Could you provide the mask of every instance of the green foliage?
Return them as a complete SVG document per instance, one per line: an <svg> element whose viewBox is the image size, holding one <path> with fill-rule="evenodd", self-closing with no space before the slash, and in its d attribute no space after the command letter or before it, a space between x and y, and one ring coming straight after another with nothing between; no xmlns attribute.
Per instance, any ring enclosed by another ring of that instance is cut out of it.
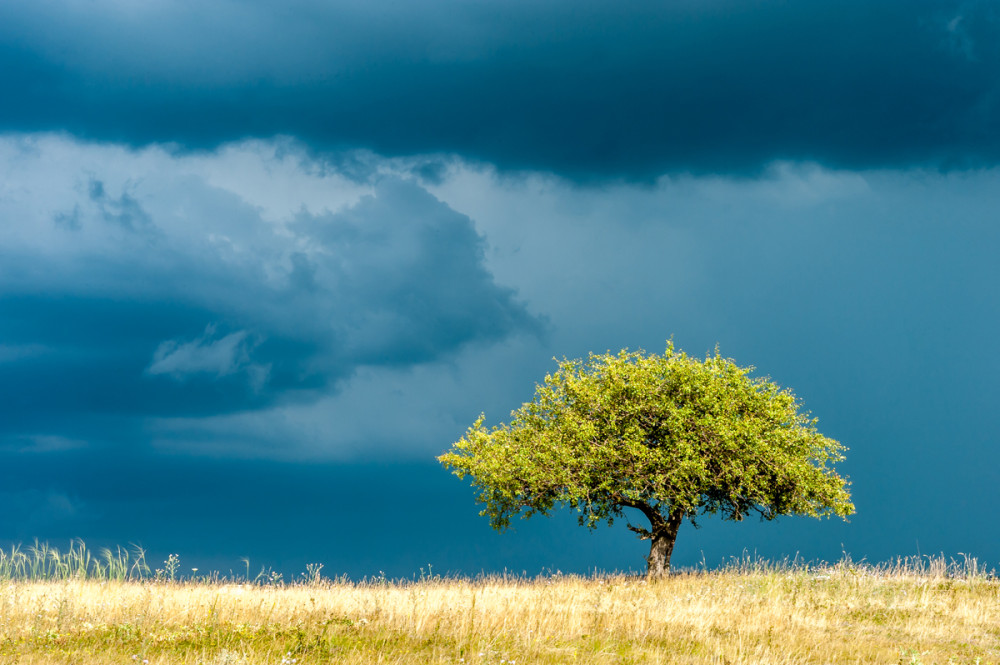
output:
<svg viewBox="0 0 1000 665"><path fill-rule="evenodd" d="M843 445L817 432L815 419L802 409L794 394L765 378L751 377L752 367L741 367L716 352L702 360L688 356L669 343L663 356L624 350L617 354L592 355L586 360L566 360L536 388L534 399L513 412L510 423L487 429L482 415L439 461L461 478L471 478L492 526L502 531L516 515L546 514L560 504L579 510L580 523L590 528L623 515L623 507L640 508L654 523L660 515L681 514L692 522L702 514L719 514L726 519L740 520L753 512L768 520L781 515L846 516L854 512L845 481L832 468L842 457ZM650 532L632 527L646 538Z"/></svg>

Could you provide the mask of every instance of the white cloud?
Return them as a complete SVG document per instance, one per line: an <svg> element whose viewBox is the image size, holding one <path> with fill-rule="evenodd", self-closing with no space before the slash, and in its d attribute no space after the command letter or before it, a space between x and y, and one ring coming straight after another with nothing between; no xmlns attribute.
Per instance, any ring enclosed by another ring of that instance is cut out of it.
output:
<svg viewBox="0 0 1000 665"><path fill-rule="evenodd" d="M203 335L191 341L168 340L161 343L154 353L152 362L146 371L152 375L166 374L180 380L191 374L207 373L220 377L229 375L239 371L246 371L250 373L255 384L259 386L265 381L270 367L252 363L250 356L253 347L259 342L251 338L249 332L245 330L237 331L216 339L216 331L214 326L209 326Z"/></svg>
<svg viewBox="0 0 1000 665"><path fill-rule="evenodd" d="M147 431L154 446L166 451L205 455L259 457L282 459L339 459L415 457L427 459L443 452L468 429L478 414L485 411L492 421L505 418L509 412L531 397L532 384L552 368L551 351L536 337L521 335L495 345L468 347L448 362L422 365L404 370L385 367L363 367L334 394L325 395L312 402L276 405L263 409L210 417L188 418L158 418L147 421Z"/></svg>

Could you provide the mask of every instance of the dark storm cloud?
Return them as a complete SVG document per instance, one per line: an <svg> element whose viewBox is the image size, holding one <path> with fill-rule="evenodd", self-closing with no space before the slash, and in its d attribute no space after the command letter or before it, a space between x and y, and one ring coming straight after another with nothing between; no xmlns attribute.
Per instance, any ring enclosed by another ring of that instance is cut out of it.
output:
<svg viewBox="0 0 1000 665"><path fill-rule="evenodd" d="M318 149L369 148L383 154L453 153L510 168L550 169L574 177L648 177L670 170L749 172L774 159L811 160L842 167L929 165L951 169L997 163L1000 153L1000 22L995 2L917 0L819 0L812 2L534 2L330 3L302 0L289 3L149 3L123 10L109 0L76 6L53 2L7 3L0 11L0 130L67 130L80 136L139 144L172 140L196 149L247 136L294 135Z"/></svg>
<svg viewBox="0 0 1000 665"><path fill-rule="evenodd" d="M0 436L8 448L29 450L50 448L56 436L114 444L136 432L145 417L206 416L316 398L363 366L407 367L438 360L473 342L495 342L519 331L538 331L538 323L484 267L484 242L470 221L414 184L387 176L361 201L336 213L300 213L290 225L264 222L254 207L195 180L184 181L184 217L172 217L159 198L109 189L101 180L91 179L74 209L75 226L54 221L48 249L30 249L11 240L0 253Z"/></svg>
<svg viewBox="0 0 1000 665"><path fill-rule="evenodd" d="M443 348L454 348L470 339L498 340L515 330L538 327L512 300L512 293L496 286L483 266L482 242L467 216L459 215L415 185L389 179L380 185L377 197L367 197L348 211L320 216L303 215L290 227L322 249L314 263L302 254L293 255L292 279L308 291L324 289L323 284L335 285L336 291L328 296L340 301L334 308L360 313L340 341L356 360L368 364L408 364L434 359Z"/></svg>

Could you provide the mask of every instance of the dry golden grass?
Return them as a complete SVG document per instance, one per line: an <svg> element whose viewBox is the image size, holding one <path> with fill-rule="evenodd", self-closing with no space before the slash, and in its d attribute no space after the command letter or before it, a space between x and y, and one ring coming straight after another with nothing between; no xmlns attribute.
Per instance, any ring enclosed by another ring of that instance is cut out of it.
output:
<svg viewBox="0 0 1000 665"><path fill-rule="evenodd" d="M840 565L826 571L749 569L678 575L652 582L628 577L452 580L435 579L409 583L324 583L292 586L79 580L2 582L0 588L0 663L183 664L439 663L494 664L581 663L1000 663L1000 581L980 574L955 577L940 571L887 570Z"/></svg>

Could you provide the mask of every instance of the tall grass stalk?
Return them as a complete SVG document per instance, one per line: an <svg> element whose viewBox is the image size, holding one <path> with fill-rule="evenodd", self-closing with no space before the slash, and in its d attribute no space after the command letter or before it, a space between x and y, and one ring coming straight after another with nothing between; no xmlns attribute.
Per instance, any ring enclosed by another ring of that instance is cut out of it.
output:
<svg viewBox="0 0 1000 665"><path fill-rule="evenodd" d="M150 577L150 569L146 562L146 552L140 547L132 544L131 549L118 547L114 551L104 547L95 558L82 540L72 540L65 551L36 540L33 545L26 548L16 544L7 550L0 548L0 581L56 581L74 579L116 580L121 581L138 581Z"/></svg>

